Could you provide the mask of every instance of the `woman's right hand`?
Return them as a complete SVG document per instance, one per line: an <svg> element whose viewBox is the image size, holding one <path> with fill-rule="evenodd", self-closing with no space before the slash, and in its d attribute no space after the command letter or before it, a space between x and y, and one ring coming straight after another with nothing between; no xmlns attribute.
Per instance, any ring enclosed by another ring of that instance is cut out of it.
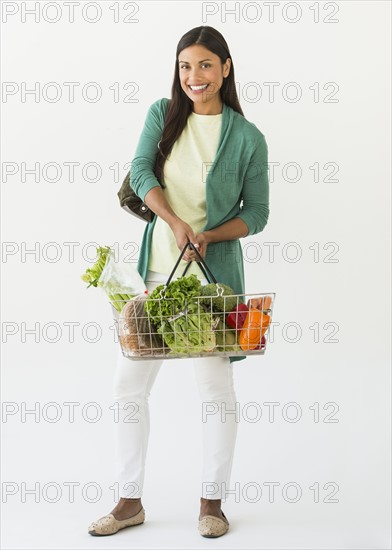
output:
<svg viewBox="0 0 392 550"><path fill-rule="evenodd" d="M182 220L177 220L171 227L178 247L181 252L189 240L192 243L196 243L195 234L191 227L187 223ZM186 261L190 261L195 259L195 253L188 247L183 256L182 259Z"/></svg>

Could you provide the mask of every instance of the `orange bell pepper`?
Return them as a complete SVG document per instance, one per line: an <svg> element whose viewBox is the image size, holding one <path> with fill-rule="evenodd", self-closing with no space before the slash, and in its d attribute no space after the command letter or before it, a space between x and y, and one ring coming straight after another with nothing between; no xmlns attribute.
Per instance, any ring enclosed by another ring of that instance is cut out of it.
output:
<svg viewBox="0 0 392 550"><path fill-rule="evenodd" d="M257 348L261 341L262 337L266 331L271 321L271 317L258 309L251 307L246 317L241 331L239 337L239 344L242 350L246 351L249 350L253 350Z"/></svg>

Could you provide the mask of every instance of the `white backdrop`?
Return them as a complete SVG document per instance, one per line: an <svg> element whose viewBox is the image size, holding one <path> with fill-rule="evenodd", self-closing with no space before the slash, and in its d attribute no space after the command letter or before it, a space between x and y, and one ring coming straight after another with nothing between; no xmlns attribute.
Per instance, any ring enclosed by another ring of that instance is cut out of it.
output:
<svg viewBox="0 0 392 550"><path fill-rule="evenodd" d="M2 473L3 547L8 549L161 548L389 548L390 424L389 322L390 314L389 170L390 134L390 3L381 1L313 2L279 2L272 14L266 2L76 2L73 22L67 3L43 2L3 2L2 293L3 468ZM265 356L235 363L235 386L240 409L238 437L232 475L231 494L222 506L232 526L228 535L211 543L197 533L201 455L200 412L192 361L165 361L151 393L151 433L143 501L147 514L146 525L97 540L86 533L89 523L114 508L114 473L112 380L118 348L109 305L100 290L86 287L79 277L94 260L94 243L116 245L136 262L144 225L121 210L116 195L134 151L149 105L160 97L170 97L177 42L186 31L203 23L215 27L225 36L231 51L243 113L267 136L270 166L270 220L262 233L242 240L248 292L276 291L274 338ZM268 488L276 481L274 497ZM274 401L274 418L268 415Z"/></svg>

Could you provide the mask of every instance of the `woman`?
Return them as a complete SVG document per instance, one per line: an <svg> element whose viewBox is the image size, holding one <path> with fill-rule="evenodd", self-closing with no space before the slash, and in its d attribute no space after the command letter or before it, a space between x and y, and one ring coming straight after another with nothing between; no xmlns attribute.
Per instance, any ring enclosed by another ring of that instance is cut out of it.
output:
<svg viewBox="0 0 392 550"><path fill-rule="evenodd" d="M195 245L218 281L227 284L238 294L245 294L243 258L239 239L262 231L269 217L269 190L267 166L267 146L264 136L254 124L245 119L236 94L233 63L226 41L218 31L208 26L200 26L189 31L181 39L177 48L171 101L163 97L150 106L131 166L131 185L135 192L157 216L146 226L137 267L150 292L167 279L188 240ZM121 498L111 513L90 524L89 533L93 535L115 534L119 529L144 522L145 513L141 500L149 432L149 414L148 397L163 360L130 361L119 351L114 391L123 419L129 414L129 404L137 405L138 422L116 422L116 464ZM228 415L223 423L220 414L214 414L202 425L203 441L203 460L200 511L198 522L199 533L206 537L219 537L228 531L229 523L221 508L221 499L230 488L230 479L237 429L235 415ZM233 385L233 362L247 358L243 356L224 357L194 358L194 370L201 402L211 401L230 410L235 409L236 397ZM206 284L196 260L195 252L188 248L174 275L181 276L185 266L192 261L186 275L194 273ZM164 182L165 190L161 188L159 182Z"/></svg>

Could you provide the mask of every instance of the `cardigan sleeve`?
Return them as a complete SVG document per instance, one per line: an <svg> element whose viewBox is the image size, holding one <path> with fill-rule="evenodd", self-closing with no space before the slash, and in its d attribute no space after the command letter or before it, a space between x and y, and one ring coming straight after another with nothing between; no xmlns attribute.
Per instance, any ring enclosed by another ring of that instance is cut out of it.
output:
<svg viewBox="0 0 392 550"><path fill-rule="evenodd" d="M160 117L160 106L162 99L155 102L150 106L146 116L143 129L139 138L134 157L131 163L130 172L130 185L137 196L143 201L146 195L151 189L160 185L154 173L155 162L158 151L158 144L162 135L163 126Z"/></svg>
<svg viewBox="0 0 392 550"><path fill-rule="evenodd" d="M269 213L269 189L268 166L268 147L264 135L259 133L256 146L248 166L245 173L242 190L242 197L243 203L240 212L237 216L243 220L248 227L248 232L247 236L261 232L267 224Z"/></svg>

